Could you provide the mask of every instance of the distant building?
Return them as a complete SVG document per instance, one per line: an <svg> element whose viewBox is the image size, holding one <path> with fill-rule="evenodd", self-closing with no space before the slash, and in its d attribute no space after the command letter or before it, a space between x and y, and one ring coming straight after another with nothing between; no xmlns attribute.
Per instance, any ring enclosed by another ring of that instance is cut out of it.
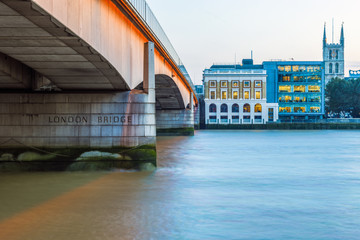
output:
<svg viewBox="0 0 360 240"><path fill-rule="evenodd" d="M333 78L344 78L344 72L345 74L344 67L345 66L344 59L344 50L345 44L344 31L343 24L341 30L340 42L339 44L333 43L328 43L326 33L326 25L324 26L323 45L323 59L325 66L325 85Z"/></svg>
<svg viewBox="0 0 360 240"><path fill-rule="evenodd" d="M195 87L196 95L200 97L204 95L204 86L202 85L195 85Z"/></svg>
<svg viewBox="0 0 360 240"><path fill-rule="evenodd" d="M278 61L276 62L264 62L263 65L268 74L267 83L267 98L268 102L277 103L279 104L279 119L283 122L305 122L323 118L325 113L325 77L324 62L296 61Z"/></svg>
<svg viewBox="0 0 360 240"><path fill-rule="evenodd" d="M349 77L344 78L347 80L355 79L353 80L358 79L360 78L360 70L349 70Z"/></svg>
<svg viewBox="0 0 360 240"><path fill-rule="evenodd" d="M270 122L276 122L278 118L278 105L276 102L268 103L266 98L267 78L266 70L264 70L262 65L254 65L252 59L244 59L242 65L214 65L208 69L204 69L203 78L205 98L205 124L264 124Z"/></svg>

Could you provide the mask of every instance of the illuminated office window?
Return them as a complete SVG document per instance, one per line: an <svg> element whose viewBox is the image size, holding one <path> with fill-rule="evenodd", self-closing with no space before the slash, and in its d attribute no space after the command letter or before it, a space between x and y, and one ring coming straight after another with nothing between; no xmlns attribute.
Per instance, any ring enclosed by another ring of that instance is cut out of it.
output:
<svg viewBox="0 0 360 240"><path fill-rule="evenodd" d="M310 112L313 113L319 113L320 111L320 107L310 107Z"/></svg>
<svg viewBox="0 0 360 240"><path fill-rule="evenodd" d="M257 88L261 88L262 86L262 81L255 81L255 87Z"/></svg>
<svg viewBox="0 0 360 240"><path fill-rule="evenodd" d="M249 104L245 104L243 107L243 112L246 113L250 113L251 109Z"/></svg>
<svg viewBox="0 0 360 240"><path fill-rule="evenodd" d="M237 88L235 87L239 87L239 81L233 81L232 83L232 87Z"/></svg>
<svg viewBox="0 0 360 240"><path fill-rule="evenodd" d="M294 107L294 112L297 113L305 113L306 110L305 107Z"/></svg>
<svg viewBox="0 0 360 240"><path fill-rule="evenodd" d="M227 81L221 81L221 87L227 87Z"/></svg>
<svg viewBox="0 0 360 240"><path fill-rule="evenodd" d="M227 99L227 91L222 91L222 99L225 99L223 100Z"/></svg>
<svg viewBox="0 0 360 240"><path fill-rule="evenodd" d="M291 113L291 107L279 107L279 112L282 113Z"/></svg>
<svg viewBox="0 0 360 240"><path fill-rule="evenodd" d="M279 86L279 92L291 92L291 86L287 85L283 85L285 86Z"/></svg>
<svg viewBox="0 0 360 240"><path fill-rule="evenodd" d="M210 99L216 99L216 92L215 91L211 91L210 94Z"/></svg>
<svg viewBox="0 0 360 240"><path fill-rule="evenodd" d="M249 86L250 88L250 81L244 81L244 87L248 88Z"/></svg>
<svg viewBox="0 0 360 240"><path fill-rule="evenodd" d="M255 113L261 113L262 111L262 105L260 104L256 104L255 107Z"/></svg>
<svg viewBox="0 0 360 240"><path fill-rule="evenodd" d="M320 86L308 86L308 92L320 92L321 89Z"/></svg>
<svg viewBox="0 0 360 240"><path fill-rule="evenodd" d="M315 71L313 66L308 66L307 70L309 71L307 72L314 72Z"/></svg>
<svg viewBox="0 0 360 240"><path fill-rule="evenodd" d="M256 99L261 99L261 92L260 91L256 91Z"/></svg>
<svg viewBox="0 0 360 240"><path fill-rule="evenodd" d="M285 72L291 72L291 66L285 66Z"/></svg>
<svg viewBox="0 0 360 240"><path fill-rule="evenodd" d="M233 91L233 99L238 99L238 91Z"/></svg>
<svg viewBox="0 0 360 240"><path fill-rule="evenodd" d="M210 87L216 87L216 81L210 81Z"/></svg>
<svg viewBox="0 0 360 240"><path fill-rule="evenodd" d="M244 98L245 99L250 99L250 92L249 91L245 91Z"/></svg>
<svg viewBox="0 0 360 240"><path fill-rule="evenodd" d="M305 92L306 91L305 88L306 90L305 86L301 85L302 86L294 86L294 92Z"/></svg>
<svg viewBox="0 0 360 240"><path fill-rule="evenodd" d="M282 81L285 82L290 82L291 77L289 76L282 76Z"/></svg>

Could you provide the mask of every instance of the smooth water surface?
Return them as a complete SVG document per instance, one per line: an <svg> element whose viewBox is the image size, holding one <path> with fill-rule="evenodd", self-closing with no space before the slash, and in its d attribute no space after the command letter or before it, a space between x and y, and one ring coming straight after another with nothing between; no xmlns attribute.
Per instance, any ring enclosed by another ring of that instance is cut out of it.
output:
<svg viewBox="0 0 360 240"><path fill-rule="evenodd" d="M8 240L17 239L35 240L92 239L160 239L317 239L360 239L360 131L197 131L195 137L163 137L158 139L159 168L154 172L53 173L21 173L0 175L0 239Z"/></svg>

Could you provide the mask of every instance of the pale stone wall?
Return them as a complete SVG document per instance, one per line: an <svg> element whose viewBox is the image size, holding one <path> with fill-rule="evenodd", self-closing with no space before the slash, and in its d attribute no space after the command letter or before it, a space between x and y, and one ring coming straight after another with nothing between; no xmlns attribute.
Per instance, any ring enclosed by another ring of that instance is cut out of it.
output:
<svg viewBox="0 0 360 240"><path fill-rule="evenodd" d="M66 94L42 94L38 93L30 94L0 94L0 143L7 142L1 145L0 148L13 147L58 147L89 147L94 148L129 147L156 143L155 101L152 93L148 95L129 92L121 93L87 94L82 93Z"/></svg>
<svg viewBox="0 0 360 240"><path fill-rule="evenodd" d="M193 110L188 109L184 109L182 110L157 110L156 113L156 125L157 129L170 129L189 128L194 128L194 114Z"/></svg>

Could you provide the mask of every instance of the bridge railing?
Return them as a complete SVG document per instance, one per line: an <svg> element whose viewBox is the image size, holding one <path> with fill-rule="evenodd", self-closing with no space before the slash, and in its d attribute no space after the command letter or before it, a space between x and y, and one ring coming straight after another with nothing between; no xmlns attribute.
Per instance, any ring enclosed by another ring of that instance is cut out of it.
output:
<svg viewBox="0 0 360 240"><path fill-rule="evenodd" d="M195 89L192 80L180 58L159 22L145 0L125 0L130 3L140 16L144 22L148 25L149 28L158 39L168 53L171 57L174 62L176 63L186 79L193 90Z"/></svg>

